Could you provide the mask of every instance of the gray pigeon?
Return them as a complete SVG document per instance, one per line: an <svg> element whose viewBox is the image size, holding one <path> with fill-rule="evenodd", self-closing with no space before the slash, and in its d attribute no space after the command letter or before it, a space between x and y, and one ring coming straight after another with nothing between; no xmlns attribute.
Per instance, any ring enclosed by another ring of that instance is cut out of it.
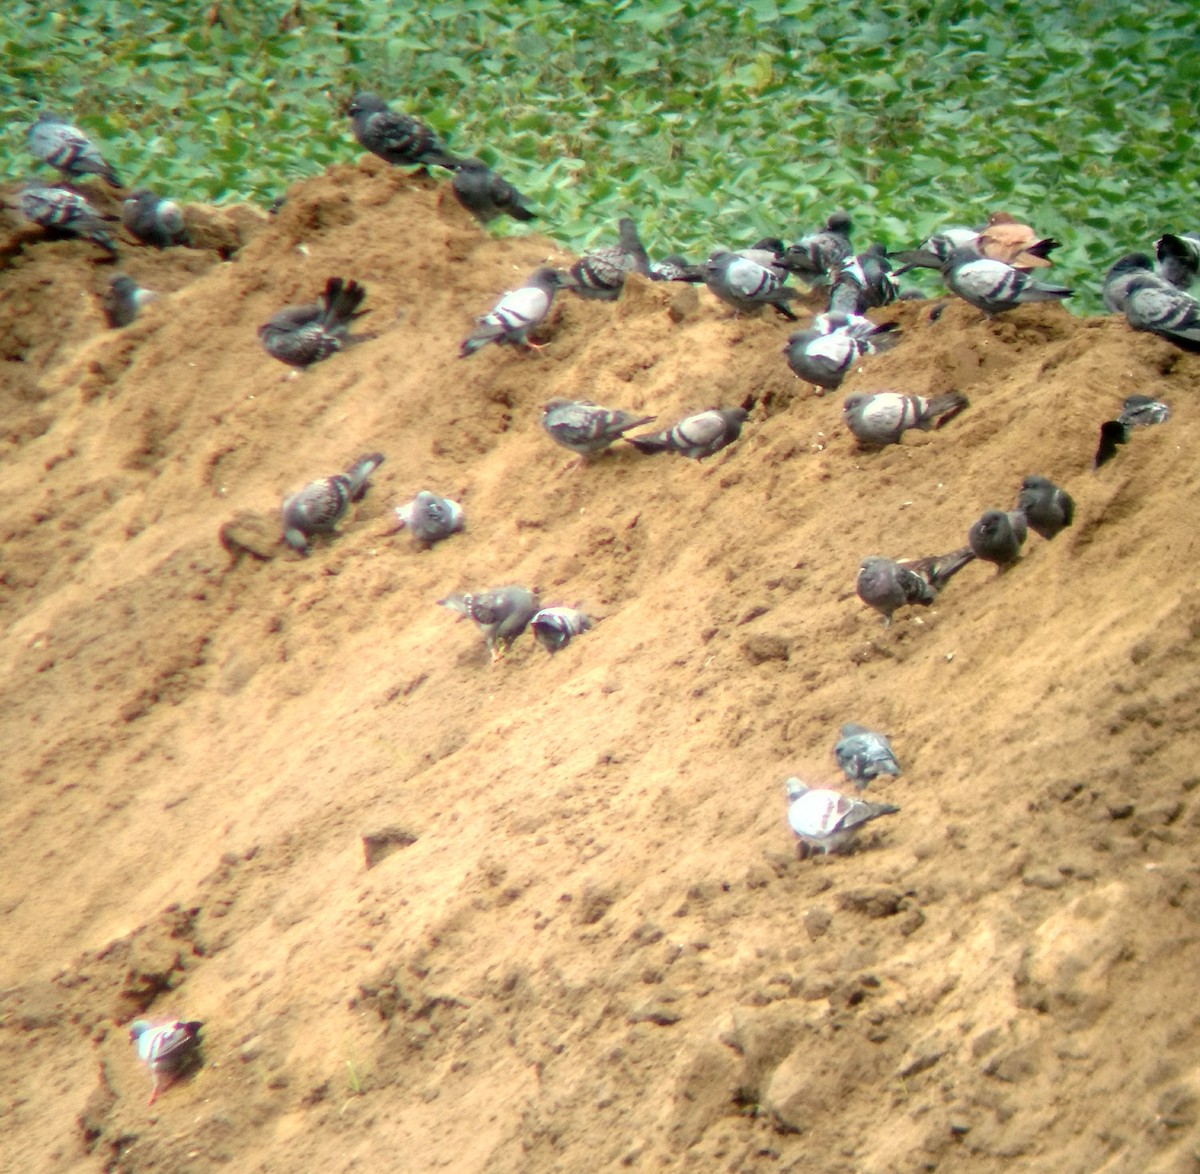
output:
<svg viewBox="0 0 1200 1174"><path fill-rule="evenodd" d="M1107 271L1102 292L1103 300L1106 307L1111 313L1124 313L1130 285L1141 279L1150 279L1161 284L1166 289L1172 288L1169 282L1158 276L1151 258L1144 253L1132 253L1121 256Z"/></svg>
<svg viewBox="0 0 1200 1174"><path fill-rule="evenodd" d="M786 303L798 296L798 291L783 285L788 275L782 269L763 264L746 256L719 249L710 256L706 266L705 282L709 290L718 298L739 312L754 312L769 304L783 317L794 322L797 318Z"/></svg>
<svg viewBox="0 0 1200 1174"><path fill-rule="evenodd" d="M714 454L739 438L742 426L749 414L740 406L710 410L687 417L668 429L636 437L624 436L626 441L645 453L671 451L698 461Z"/></svg>
<svg viewBox="0 0 1200 1174"><path fill-rule="evenodd" d="M620 410L601 407L589 401L574 401L556 398L548 401L543 408L542 426L549 436L560 445L585 456L607 448L628 430L653 422L654 416L640 416Z"/></svg>
<svg viewBox="0 0 1200 1174"><path fill-rule="evenodd" d="M138 286L134 280L125 274L116 274L110 280L109 287L103 298L103 308L107 323L110 328L119 328L131 324L136 318L142 306L158 296L154 291Z"/></svg>
<svg viewBox="0 0 1200 1174"><path fill-rule="evenodd" d="M928 398L891 392L857 393L848 396L843 402L843 419L862 446L877 447L899 443L905 429L914 428L926 431L943 426L969 406L969 399L959 391Z"/></svg>
<svg viewBox="0 0 1200 1174"><path fill-rule="evenodd" d="M884 246L876 244L863 253L842 262L835 269L836 276L830 294L828 308L830 312L859 316L867 309L886 306L897 300L900 294L890 274L891 266Z"/></svg>
<svg viewBox="0 0 1200 1174"><path fill-rule="evenodd" d="M917 249L895 251L889 254L891 260L901 262L901 266L893 272L898 276L914 268L924 268L941 269L955 249L961 247L970 248L977 255L981 255L978 248L979 232L970 228L951 226L940 230L929 237Z"/></svg>
<svg viewBox="0 0 1200 1174"><path fill-rule="evenodd" d="M600 248L584 255L570 267L566 285L580 296L588 299L612 301L619 297L627 273L635 272L647 277L651 276L649 258L641 241L634 221L628 217L618 221L619 244Z"/></svg>
<svg viewBox="0 0 1200 1174"><path fill-rule="evenodd" d="M67 189L30 184L23 189L18 198L18 208L26 219L47 229L49 233L86 239L106 250L111 256L116 257L116 243L106 227L103 219L83 196Z"/></svg>
<svg viewBox="0 0 1200 1174"><path fill-rule="evenodd" d="M1016 509L1023 513L1029 526L1044 539L1051 539L1073 523L1074 503L1070 495L1043 476L1031 475L1024 478L1019 494Z"/></svg>
<svg viewBox="0 0 1200 1174"><path fill-rule="evenodd" d="M536 349L527 339L528 332L542 322L550 310L556 290L563 287L567 280L564 274L555 269L543 267L535 271L521 288L505 293L489 313L477 319L477 327L461 345L459 358L468 357L489 343L503 343Z"/></svg>
<svg viewBox="0 0 1200 1174"><path fill-rule="evenodd" d="M877 556L870 556L862 560L856 583L856 592L859 598L884 616L884 627L891 627L893 613L906 604L930 606L951 577L976 557L969 547L941 556L930 556L915 560L893 560Z"/></svg>
<svg viewBox="0 0 1200 1174"><path fill-rule="evenodd" d="M811 789L794 776L785 782L789 825L806 851L819 850L826 855L847 846L853 839L862 825L881 816L897 813L899 808L890 804L868 803L825 788Z"/></svg>
<svg viewBox="0 0 1200 1174"><path fill-rule="evenodd" d="M358 309L366 294L366 288L356 281L330 276L323 293L314 304L286 307L274 314L268 322L257 329L263 347L271 356L295 368L303 368L328 357L358 339L350 338L349 329L352 320L366 312Z"/></svg>
<svg viewBox="0 0 1200 1174"><path fill-rule="evenodd" d="M696 284L705 282L705 266L692 264L679 254L671 254L650 265L649 277L654 281L675 281Z"/></svg>
<svg viewBox="0 0 1200 1174"><path fill-rule="evenodd" d="M834 748L835 758L848 779L855 783L857 789L862 790L879 775L899 776L902 772L887 736L856 723L846 723L841 728L841 736Z"/></svg>
<svg viewBox="0 0 1200 1174"><path fill-rule="evenodd" d="M309 555L309 539L313 534L333 532L350 503L361 499L368 487L368 479L384 460L383 454L376 453L362 456L344 472L314 481L284 499L281 512L284 542L303 556Z"/></svg>
<svg viewBox="0 0 1200 1174"><path fill-rule="evenodd" d="M823 229L806 235L784 251L783 266L813 284L826 279L835 268L855 254L849 238L852 227L851 218L844 212L836 212L828 218Z"/></svg>
<svg viewBox="0 0 1200 1174"><path fill-rule="evenodd" d="M1144 395L1134 394L1124 400L1122 410L1118 417L1119 422L1126 427L1141 426L1148 426L1165 422L1170 417L1170 409L1167 404Z"/></svg>
<svg viewBox="0 0 1200 1174"><path fill-rule="evenodd" d="M430 546L464 528L464 517L462 507L458 502L438 496L427 490L419 491L414 499L394 509L398 523L393 533L408 527L415 543Z"/></svg>
<svg viewBox="0 0 1200 1174"><path fill-rule="evenodd" d="M1155 269L1158 275L1180 290L1188 291L1200 270L1200 234L1172 234L1166 233L1156 243L1157 262Z"/></svg>
<svg viewBox="0 0 1200 1174"><path fill-rule="evenodd" d="M573 637L590 630L594 625L593 619L577 609L562 607L542 608L533 618L531 622L532 634L539 644L552 654L567 646Z"/></svg>
<svg viewBox="0 0 1200 1174"><path fill-rule="evenodd" d="M970 527L968 538L970 548L978 559L992 563L1002 568L1007 568L1019 560L1022 546L1027 538L1027 522L1024 513L1019 510L1007 511L989 509Z"/></svg>
<svg viewBox="0 0 1200 1174"><path fill-rule="evenodd" d="M876 324L867 319L853 314L831 313L816 316L810 328L792 333L782 349L791 370L800 378L824 389L833 390L839 387L847 374L861 357L888 349L900 339L897 323Z"/></svg>
<svg viewBox="0 0 1200 1174"><path fill-rule="evenodd" d="M117 188L122 186L113 168L103 158L98 150L84 132L49 111L42 111L29 130L27 140L28 149L33 156L58 170L66 181L79 179L89 174L97 174L110 186Z"/></svg>
<svg viewBox="0 0 1200 1174"><path fill-rule="evenodd" d="M152 190L142 188L135 191L124 200L122 208L122 221L127 230L141 242L161 249L175 245L187 245L189 241L181 210L175 202L158 197Z"/></svg>
<svg viewBox="0 0 1200 1174"><path fill-rule="evenodd" d="M459 613L473 620L482 632L493 663L497 662L529 624L540 608L536 593L520 586L507 586L478 593L456 593L438 601L439 605Z"/></svg>
<svg viewBox="0 0 1200 1174"><path fill-rule="evenodd" d="M1200 302L1188 294L1152 274L1133 278L1124 285L1124 310L1127 321L1134 330L1151 332L1188 351L1200 351Z"/></svg>
<svg viewBox="0 0 1200 1174"><path fill-rule="evenodd" d="M959 247L950 254L942 268L943 279L948 289L989 316L1010 310L1023 303L1061 300L1072 295L1073 291L1065 287L1039 284L1025 272L998 260L981 258L973 248Z"/></svg>
<svg viewBox="0 0 1200 1174"><path fill-rule="evenodd" d="M130 1039L136 1046L138 1058L149 1067L154 1083L148 1105L153 1105L159 1093L165 1090L175 1078L199 1060L199 1034L203 1026L202 1021L175 1021L159 1024L140 1019L130 1024Z"/></svg>
<svg viewBox="0 0 1200 1174"><path fill-rule="evenodd" d="M479 159L470 158L462 161L452 180L452 190L459 203L482 223L486 224L502 215L507 215L519 221L526 222L536 218L525 196Z"/></svg>
<svg viewBox="0 0 1200 1174"><path fill-rule="evenodd" d="M352 97L348 110L353 135L363 148L395 166L440 166L454 171L460 166L460 160L447 151L436 133L415 118L404 114L392 112L380 97L370 92L359 92Z"/></svg>

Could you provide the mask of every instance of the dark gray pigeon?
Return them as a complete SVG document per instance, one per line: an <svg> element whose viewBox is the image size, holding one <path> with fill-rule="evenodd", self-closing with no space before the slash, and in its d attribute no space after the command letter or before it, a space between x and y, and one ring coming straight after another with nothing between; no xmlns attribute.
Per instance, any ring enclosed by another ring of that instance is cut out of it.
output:
<svg viewBox="0 0 1200 1174"><path fill-rule="evenodd" d="M835 758L848 779L853 782L858 790L863 790L873 780L882 774L898 777L902 772L887 736L856 723L846 723L841 728L841 736L834 748Z"/></svg>
<svg viewBox="0 0 1200 1174"><path fill-rule="evenodd" d="M969 406L969 399L959 391L928 398L891 392L855 393L845 399L843 405L843 419L861 445L877 447L899 443L905 429L916 428L925 431L943 426Z"/></svg>
<svg viewBox="0 0 1200 1174"><path fill-rule="evenodd" d="M580 296L587 299L612 301L619 297L627 273L634 272L650 277L650 262L633 220L627 217L618 221L619 244L600 248L584 255L569 268L567 286Z"/></svg>
<svg viewBox="0 0 1200 1174"><path fill-rule="evenodd" d="M1021 510L1007 511L989 509L969 528L968 541L971 550L979 560L992 563L1003 569L1015 564L1021 556L1021 549L1027 537L1027 519Z"/></svg>
<svg viewBox="0 0 1200 1174"><path fill-rule="evenodd" d="M344 472L314 481L284 499L281 512L284 542L303 556L309 555L309 540L313 535L333 532L351 502L359 501L367 490L369 477L384 460L383 454L376 453L362 456Z"/></svg>
<svg viewBox="0 0 1200 1174"><path fill-rule="evenodd" d="M717 250L710 256L705 268L705 282L709 290L718 298L739 312L754 312L769 304L783 317L793 321L797 320L787 303L798 296L798 291L784 285L787 275L782 269L763 264L747 256L725 250Z"/></svg>
<svg viewBox="0 0 1200 1174"><path fill-rule="evenodd" d="M1158 275L1180 290L1187 291L1195 280L1200 269L1200 234L1172 234L1166 233L1156 243L1157 264L1155 268Z"/></svg>
<svg viewBox="0 0 1200 1174"><path fill-rule="evenodd" d="M1200 302L1186 293L1153 274L1136 277L1124 284L1124 312L1129 325L1135 330L1154 333L1181 348L1192 352L1200 351Z"/></svg>
<svg viewBox="0 0 1200 1174"><path fill-rule="evenodd" d="M1166 289L1171 289L1171 284L1157 275L1152 258L1143 253L1129 253L1120 258L1107 270L1102 292L1103 300L1106 307L1111 313L1124 313L1130 286L1136 281L1149 279L1159 283Z"/></svg>
<svg viewBox="0 0 1200 1174"><path fill-rule="evenodd" d="M181 210L175 202L158 197L152 190L142 188L135 191L122 203L122 221L127 230L141 242L161 249L175 245L187 245L189 241Z"/></svg>
<svg viewBox="0 0 1200 1174"><path fill-rule="evenodd" d="M732 407L706 411L687 417L668 429L656 433L635 437L624 436L626 441L645 453L668 451L696 460L701 460L716 453L739 438L742 426L749 414L744 408Z"/></svg>
<svg viewBox="0 0 1200 1174"><path fill-rule="evenodd" d="M1074 503L1070 495L1043 476L1031 475L1024 478L1018 497L1016 509L1023 513L1030 527L1043 538L1049 540L1073 523Z"/></svg>
<svg viewBox="0 0 1200 1174"><path fill-rule="evenodd" d="M856 582L856 592L859 598L884 616L884 627L890 627L894 611L907 604L931 606L950 578L976 557L973 551L968 547L943 556L930 556L915 560L894 560L878 556L870 556L862 560Z"/></svg>
<svg viewBox="0 0 1200 1174"><path fill-rule="evenodd" d="M675 281L697 284L705 282L706 266L692 264L679 254L671 254L650 265L649 277L654 281Z"/></svg>
<svg viewBox="0 0 1200 1174"><path fill-rule="evenodd" d="M49 234L84 239L96 244L115 257L117 252L116 243L106 227L103 219L83 196L69 189L30 184L23 189L18 198L18 208L26 219L45 228Z"/></svg>
<svg viewBox="0 0 1200 1174"><path fill-rule="evenodd" d="M199 1060L201 1021L174 1021L158 1024L140 1019L131 1023L129 1035L131 1042L135 1044L138 1057L149 1068L154 1084L147 1106L153 1105L160 1094L180 1075Z"/></svg>
<svg viewBox="0 0 1200 1174"><path fill-rule="evenodd" d="M822 230L805 235L785 250L782 264L789 270L811 283L817 283L827 278L833 270L855 254L849 238L852 227L851 217L844 212L836 212L828 218Z"/></svg>
<svg viewBox="0 0 1200 1174"><path fill-rule="evenodd" d="M885 247L876 243L863 253L842 262L833 271L836 275L830 294L828 308L829 312L860 316L868 309L886 306L899 298L899 292L891 276L891 266Z"/></svg>
<svg viewBox="0 0 1200 1174"><path fill-rule="evenodd" d="M468 357L489 343L506 344L537 349L527 340L527 334L544 320L550 310L556 290L563 287L567 280L566 276L556 269L544 267L535 271L523 286L516 290L505 293L489 313L477 319L477 327L461 344L459 358Z"/></svg>
<svg viewBox="0 0 1200 1174"><path fill-rule="evenodd" d="M527 627L540 608L536 593L520 586L508 586L477 593L455 593L437 602L441 605L473 620L482 632L493 663L497 662L512 643Z"/></svg>
<svg viewBox="0 0 1200 1174"><path fill-rule="evenodd" d="M652 415L640 416L617 409L604 408L589 401L574 401L557 398L548 401L543 408L542 426L551 438L560 445L585 456L606 449L630 429L650 423L656 418Z"/></svg>
<svg viewBox="0 0 1200 1174"><path fill-rule="evenodd" d="M356 281L330 276L323 293L314 304L286 307L274 314L268 322L257 329L263 347L271 356L296 368L304 368L333 354L359 339L352 338L349 333L350 323L365 312L358 309L366 295L366 288Z"/></svg>
<svg viewBox="0 0 1200 1174"><path fill-rule="evenodd" d="M897 323L876 324L863 317L839 313L817 315L809 329L792 333L782 349L791 370L800 378L824 389L833 390L839 387L847 374L861 357L890 348L900 339Z"/></svg>
<svg viewBox="0 0 1200 1174"><path fill-rule="evenodd" d="M805 852L818 850L827 855L849 845L864 824L882 816L897 813L900 809L894 805L870 803L824 788L810 788L794 776L785 782L789 824Z"/></svg>
<svg viewBox="0 0 1200 1174"><path fill-rule="evenodd" d="M502 215L507 215L519 221L526 222L536 218L525 196L479 159L470 158L462 161L452 179L452 190L459 203L482 223L486 224Z"/></svg>
<svg viewBox="0 0 1200 1174"><path fill-rule="evenodd" d="M1001 261L980 257L973 248L959 247L952 252L942 267L943 280L950 291L990 316L1012 309L1021 304L1046 301L1059 301L1071 295L1073 291L1065 287L1039 284L1025 272Z"/></svg>
<svg viewBox="0 0 1200 1174"><path fill-rule="evenodd" d="M926 268L941 269L956 248L963 247L972 249L977 255L981 255L978 248L979 234L975 229L952 226L940 230L929 237L917 249L893 251L889 254L890 260L902 262L900 267L894 270L894 275L899 276L913 268Z"/></svg>
<svg viewBox="0 0 1200 1174"><path fill-rule="evenodd" d="M407 527L412 535L415 544L423 544L428 547L464 528L464 517L461 505L454 500L440 497L427 490L421 490L414 499L395 508L397 523L394 533Z"/></svg>
<svg viewBox="0 0 1200 1174"><path fill-rule="evenodd" d="M158 296L155 292L140 286L126 274L116 274L110 280L109 286L103 298L103 307L107 323L110 328L119 328L131 324L136 318L142 306Z"/></svg>
<svg viewBox="0 0 1200 1174"><path fill-rule="evenodd" d="M109 186L117 188L122 186L113 168L104 160L99 151L84 132L49 111L42 111L29 130L27 140L28 150L34 157L58 170L66 181L78 180L89 174L99 175Z"/></svg>
<svg viewBox="0 0 1200 1174"><path fill-rule="evenodd" d="M562 607L540 609L531 621L532 634L539 644L552 654L566 647L573 637L590 630L594 625L594 620L578 609Z"/></svg>
<svg viewBox="0 0 1200 1174"><path fill-rule="evenodd" d="M435 132L415 118L405 114L392 112L379 96L369 92L359 92L352 97L348 110L353 135L363 148L395 166L440 166L454 171L460 166L460 160L448 152Z"/></svg>

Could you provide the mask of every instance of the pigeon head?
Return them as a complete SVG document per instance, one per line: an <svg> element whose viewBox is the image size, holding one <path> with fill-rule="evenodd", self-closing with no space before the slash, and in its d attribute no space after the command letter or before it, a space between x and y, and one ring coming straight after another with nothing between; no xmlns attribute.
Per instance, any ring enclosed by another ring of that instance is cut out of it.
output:
<svg viewBox="0 0 1200 1174"><path fill-rule="evenodd" d="M1143 271L1152 272L1154 267L1152 259L1148 255L1141 253L1130 253L1122 257L1109 268L1108 275L1109 279L1115 275L1133 273Z"/></svg>
<svg viewBox="0 0 1200 1174"><path fill-rule="evenodd" d="M810 788L801 782L800 778L792 777L785 781L785 791L787 799L789 803L794 802L808 792Z"/></svg>
<svg viewBox="0 0 1200 1174"><path fill-rule="evenodd" d="M1029 475L1024 478L1022 482L1021 488L1029 490L1053 488L1052 483L1045 477L1038 475Z"/></svg>
<svg viewBox="0 0 1200 1174"><path fill-rule="evenodd" d="M387 104L377 95L371 92L358 92L352 96L347 112L350 116L361 113L375 113L387 110Z"/></svg>
<svg viewBox="0 0 1200 1174"><path fill-rule="evenodd" d="M834 213L828 218L825 226L827 231L848 234L852 226L852 221L850 216L844 211L839 211Z"/></svg>
<svg viewBox="0 0 1200 1174"><path fill-rule="evenodd" d="M528 284L532 286L537 286L550 290L560 288L565 288L568 284L568 279L566 273L551 267L542 267L535 271L529 279Z"/></svg>
<svg viewBox="0 0 1200 1174"><path fill-rule="evenodd" d="M750 247L753 250L759 250L771 252L782 255L785 251L786 247L780 238L767 237L760 240Z"/></svg>

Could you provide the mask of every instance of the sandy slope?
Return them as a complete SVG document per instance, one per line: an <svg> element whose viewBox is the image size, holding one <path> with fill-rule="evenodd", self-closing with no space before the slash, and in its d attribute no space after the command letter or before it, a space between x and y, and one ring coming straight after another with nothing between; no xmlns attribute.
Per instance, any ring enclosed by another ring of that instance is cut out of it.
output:
<svg viewBox="0 0 1200 1174"><path fill-rule="evenodd" d="M565 261L543 237L489 241L436 186L365 161L300 185L271 225L234 224L249 241L229 264L210 252L125 249L127 271L170 295L124 332L106 332L90 294L108 277L90 245L10 239L0 293L6 443L0 473L4 869L0 875L0 1168L27 1171L718 1169L722 1170L1139 1172L1192 1170L1200 1143L1199 1031L1190 993L1198 945L1195 643L1200 361L1115 319L1078 321L1057 308L1025 308L991 325L958 303L930 324L927 303L901 306L904 342L868 363L842 389L966 390L973 406L946 428L875 455L856 452L834 396L812 397L783 364L784 322L731 318L706 294L634 281L616 306L560 297L541 357L489 348L466 362L454 356L474 317L543 260ZM1006 574L968 566L930 612L903 612L889 631L852 593L859 558L950 551L982 508L1011 504L1022 476L1036 470L1070 488L1077 524ZM889 730L906 772L874 789L902 807L846 857L799 861L783 816L786 775L837 784L830 746L850 718ZM673 417L718 403L755 405L740 442L703 465L620 448L580 469L539 430L539 404L559 394ZM253 329L282 304L310 299L333 272L366 282L376 338L293 379L260 350ZM449 590L536 583L547 602L581 603L603 620L553 660L526 638L494 669L475 630L433 603ZM375 448L388 458L338 536L302 562L272 544L233 560L217 539L226 522L251 546L272 528L282 494ZM205 1067L149 1109L126 1023L142 1010L206 1021ZM391 507L425 486L461 499L469 531L425 553L387 534ZM1176 413L1092 473L1096 428L1134 390L1163 396ZM360 836L391 827L413 841L367 871Z"/></svg>

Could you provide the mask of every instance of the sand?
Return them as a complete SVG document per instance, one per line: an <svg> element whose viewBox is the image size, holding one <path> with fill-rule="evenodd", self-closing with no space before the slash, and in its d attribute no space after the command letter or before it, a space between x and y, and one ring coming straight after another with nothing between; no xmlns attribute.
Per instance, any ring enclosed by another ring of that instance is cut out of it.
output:
<svg viewBox="0 0 1200 1174"><path fill-rule="evenodd" d="M734 318L705 291L632 280L616 305L559 296L535 356L495 347L456 358L473 319L539 264L569 261L544 237L489 239L435 183L365 159L295 186L279 216L189 211L216 251L123 248L121 268L165 295L126 330L105 330L95 295L112 271L93 246L6 229L0 299L5 438L0 473L3 795L0 811L0 1167L7 1171L590 1170L1184 1172L1200 1149L1200 1029L1190 987L1200 961L1195 646L1200 360L1124 324L1033 305L991 322L957 301L932 323L926 301L875 313L902 322L904 339L821 398L791 375L780 353L789 325L774 317ZM952 551L983 508L1012 506L1023 475L1047 474L1076 498L1075 525L1004 573L973 563L929 610L905 609L889 630L853 593L859 559ZM801 860L785 819L784 778L843 787L830 750L847 719L888 731L905 771L867 793L902 810L867 827L853 853ZM576 396L673 421L691 410L739 403L752 409L740 441L703 464L618 447L582 466L539 429L541 403ZM294 378L260 349L254 329L282 305L310 300L333 273L365 282L372 338ZM599 624L552 658L525 635L494 668L475 627L435 604L449 591L536 584L545 603L584 606ZM924 394L965 391L972 406L948 426L877 453L859 452L839 416L844 393L888 389ZM387 455L367 495L305 561L276 542L282 495L375 449ZM151 1082L127 1038L130 1019L203 1019L203 1065L146 1107ZM462 501L468 530L427 551L389 533L392 508L424 487ZM1092 471L1098 425L1133 391L1161 396L1175 413ZM388 848L366 866L364 835Z"/></svg>

